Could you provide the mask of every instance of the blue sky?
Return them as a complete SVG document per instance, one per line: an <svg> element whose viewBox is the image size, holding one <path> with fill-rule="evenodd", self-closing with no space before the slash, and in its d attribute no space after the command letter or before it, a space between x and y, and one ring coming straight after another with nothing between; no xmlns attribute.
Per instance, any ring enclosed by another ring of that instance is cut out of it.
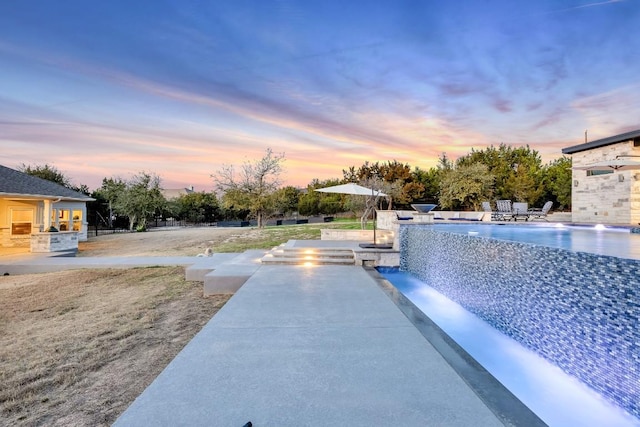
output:
<svg viewBox="0 0 640 427"><path fill-rule="evenodd" d="M268 147L285 154L285 183L304 186L313 179L339 178L348 166L377 161L399 160L428 170L444 151L451 159L493 144L529 145L540 152L545 162L561 156L561 148L584 142L584 131L593 140L640 128L640 0L440 1L171 0L139 1L22 0L0 2L0 164L8 166L53 164L76 183L98 188L103 177L125 177L143 171L159 174L166 189L193 185L198 190L213 189L212 175L224 165L260 158Z"/></svg>

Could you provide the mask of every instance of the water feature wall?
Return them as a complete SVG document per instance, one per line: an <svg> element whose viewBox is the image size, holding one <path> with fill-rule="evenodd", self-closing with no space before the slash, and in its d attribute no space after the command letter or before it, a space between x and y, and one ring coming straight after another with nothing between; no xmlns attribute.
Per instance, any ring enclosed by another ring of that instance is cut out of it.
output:
<svg viewBox="0 0 640 427"><path fill-rule="evenodd" d="M585 383L605 397L640 418L640 261L584 253L434 230L431 225L401 225L400 230L400 269L410 273L511 337Z"/></svg>

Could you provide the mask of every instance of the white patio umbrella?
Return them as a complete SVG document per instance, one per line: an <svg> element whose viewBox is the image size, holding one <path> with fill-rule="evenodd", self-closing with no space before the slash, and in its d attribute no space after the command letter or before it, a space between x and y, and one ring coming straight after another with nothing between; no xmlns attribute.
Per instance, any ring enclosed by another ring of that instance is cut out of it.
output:
<svg viewBox="0 0 640 427"><path fill-rule="evenodd" d="M617 171L631 170L640 169L640 162L632 160L624 159L614 159L610 160L606 160L583 166L579 166L572 168L577 170L604 171L612 170Z"/></svg>
<svg viewBox="0 0 640 427"><path fill-rule="evenodd" d="M377 247L376 242L375 204L378 197L385 197L388 195L378 190L374 190L373 188L369 188L353 183L344 184L314 190L317 192L331 193L366 196L368 198L367 201L365 210L361 219L361 222L364 227L365 219L372 209L374 213L373 232L373 245L366 245L366 247Z"/></svg>
<svg viewBox="0 0 640 427"><path fill-rule="evenodd" d="M374 197L383 196L387 195L379 191L375 191L374 189L365 187L354 183L348 183L346 184L339 185L317 189L315 190L319 192L331 193L370 196L376 196Z"/></svg>

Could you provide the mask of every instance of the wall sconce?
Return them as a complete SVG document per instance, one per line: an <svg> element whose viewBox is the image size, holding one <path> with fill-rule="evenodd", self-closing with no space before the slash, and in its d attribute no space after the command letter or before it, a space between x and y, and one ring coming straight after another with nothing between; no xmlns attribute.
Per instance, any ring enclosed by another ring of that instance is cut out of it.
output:
<svg viewBox="0 0 640 427"><path fill-rule="evenodd" d="M573 182L573 186L576 187L578 187L579 183L579 182L578 180L574 180Z"/></svg>
<svg viewBox="0 0 640 427"><path fill-rule="evenodd" d="M618 174L618 181L620 182L624 182L624 175L620 174Z"/></svg>

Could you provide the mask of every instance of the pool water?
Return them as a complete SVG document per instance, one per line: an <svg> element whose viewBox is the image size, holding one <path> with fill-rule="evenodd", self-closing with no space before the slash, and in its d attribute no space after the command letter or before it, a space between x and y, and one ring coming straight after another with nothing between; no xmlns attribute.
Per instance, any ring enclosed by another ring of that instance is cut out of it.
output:
<svg viewBox="0 0 640 427"><path fill-rule="evenodd" d="M407 273L392 269L381 269L380 273L497 379L545 422L551 426L640 426L640 420L627 413L621 408L611 403L579 381L501 332L421 281Z"/></svg>
<svg viewBox="0 0 640 427"><path fill-rule="evenodd" d="M431 227L436 230L489 238L527 243L545 246L577 252L583 252L629 259L640 259L640 233L631 233L629 228L596 226L571 226L560 224L520 224L516 225L498 224L435 224Z"/></svg>

